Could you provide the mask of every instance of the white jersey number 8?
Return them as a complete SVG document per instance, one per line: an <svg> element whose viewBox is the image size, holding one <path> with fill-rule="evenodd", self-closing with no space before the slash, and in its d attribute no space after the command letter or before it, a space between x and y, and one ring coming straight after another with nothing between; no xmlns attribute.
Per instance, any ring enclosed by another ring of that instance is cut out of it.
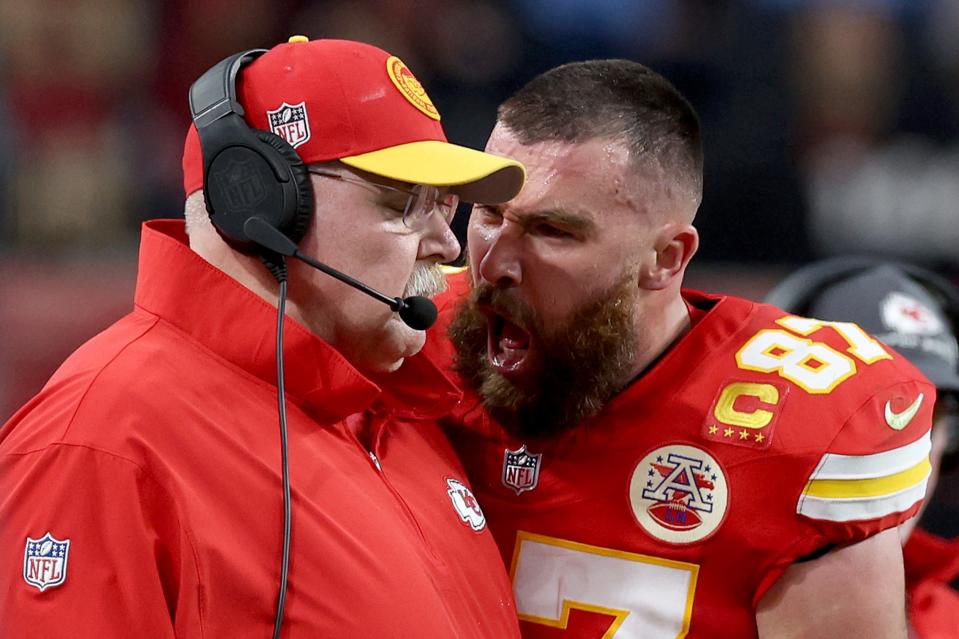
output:
<svg viewBox="0 0 959 639"><path fill-rule="evenodd" d="M779 329L767 329L759 331L736 354L737 363L740 369L769 373L776 373L812 394L828 394L857 371L856 359L867 365L891 357L881 344L856 325L851 323L829 322L795 316L788 316L776 321L793 333ZM852 357L839 352L827 344L796 336L793 332L805 336L827 327L832 328L848 343L847 351Z"/></svg>

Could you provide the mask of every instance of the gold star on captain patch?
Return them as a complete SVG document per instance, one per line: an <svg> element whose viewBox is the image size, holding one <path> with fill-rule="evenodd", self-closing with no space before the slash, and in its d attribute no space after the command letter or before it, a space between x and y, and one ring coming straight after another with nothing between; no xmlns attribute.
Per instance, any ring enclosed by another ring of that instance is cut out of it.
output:
<svg viewBox="0 0 959 639"><path fill-rule="evenodd" d="M709 434L716 434L719 430L717 426L712 424L709 428Z"/></svg>
<svg viewBox="0 0 959 639"><path fill-rule="evenodd" d="M760 442L764 441L765 437L762 433L757 433L755 436L755 440L756 442Z"/></svg>
<svg viewBox="0 0 959 639"><path fill-rule="evenodd" d="M724 437L732 437L733 433L734 432L732 428L727 428L725 429L724 430Z"/></svg>
<svg viewBox="0 0 959 639"><path fill-rule="evenodd" d="M739 437L741 440L745 440L749 438L749 432L745 430L739 432Z"/></svg>

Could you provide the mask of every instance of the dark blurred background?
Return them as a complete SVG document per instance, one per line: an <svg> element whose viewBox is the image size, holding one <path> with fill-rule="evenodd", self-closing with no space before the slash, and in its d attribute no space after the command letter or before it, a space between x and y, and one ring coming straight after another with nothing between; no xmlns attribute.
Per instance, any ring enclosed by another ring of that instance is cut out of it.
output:
<svg viewBox="0 0 959 639"><path fill-rule="evenodd" d="M191 81L218 60L241 49L272 46L292 35L352 38L376 44L401 57L429 89L451 141L482 148L499 102L536 73L563 62L600 56L637 59L669 77L698 109L704 123L706 151L705 198L698 221L703 245L687 280L693 286L759 298L779 278L801 263L832 254L869 253L909 259L955 278L959 264L959 0L363 0L278 2L271 0L0 0L0 422L37 391L61 360L80 343L131 308L138 226L145 218L182 216L181 149L189 118L186 96Z"/></svg>

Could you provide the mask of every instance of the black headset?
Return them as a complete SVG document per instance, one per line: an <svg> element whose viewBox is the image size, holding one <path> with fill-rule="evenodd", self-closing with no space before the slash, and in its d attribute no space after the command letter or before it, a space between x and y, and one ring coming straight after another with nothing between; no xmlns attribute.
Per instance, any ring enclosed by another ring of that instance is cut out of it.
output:
<svg viewBox="0 0 959 639"><path fill-rule="evenodd" d="M308 230L313 214L313 188L308 172L300 156L288 142L271 132L251 128L243 118L244 110L237 98L236 82L241 69L264 53L266 49L251 49L228 57L215 65L194 82L189 91L191 114L198 133L203 159L204 192L207 211L215 229L234 247L247 252L256 252L261 250L246 234L243 226L251 217L259 217L297 244Z"/></svg>
<svg viewBox="0 0 959 639"><path fill-rule="evenodd" d="M806 315L812 305L824 290L844 280L875 267L887 265L897 268L925 289L942 306L955 334L959 334L959 289L945 278L935 273L912 264L862 256L827 259L802 268L788 276L767 293L764 301L791 313Z"/></svg>
<svg viewBox="0 0 959 639"><path fill-rule="evenodd" d="M280 580L274 624L274 639L280 637L287 588L292 521L292 509L288 452L283 365L283 322L287 288L287 257L294 257L388 305L413 330L424 330L435 322L438 311L431 301L422 296L390 297L355 279L300 252L296 246L309 228L314 213L314 195L310 176L300 156L290 144L271 132L251 128L243 118L244 111L237 99L236 82L241 69L268 50L252 49L227 57L202 75L190 88L189 99L192 118L197 130L202 154L205 201L210 220L221 236L237 250L257 254L279 283L276 356L284 519Z"/></svg>
<svg viewBox="0 0 959 639"><path fill-rule="evenodd" d="M280 285L277 313L277 345L276 354L284 519L280 573L273 638L280 637L284 615L291 543L292 511L283 371L283 321L287 287L286 259L248 236L247 229L256 230L257 224L247 224L253 219L280 233L280 239L292 242L288 255L296 252L295 246L305 235L313 214L313 188L306 167L293 147L274 133L250 128L243 117L244 111L237 98L236 83L240 70L267 50L253 49L227 57L202 75L190 88L189 97L192 118L196 126L202 151L205 201L210 220L222 237L238 250L258 254Z"/></svg>

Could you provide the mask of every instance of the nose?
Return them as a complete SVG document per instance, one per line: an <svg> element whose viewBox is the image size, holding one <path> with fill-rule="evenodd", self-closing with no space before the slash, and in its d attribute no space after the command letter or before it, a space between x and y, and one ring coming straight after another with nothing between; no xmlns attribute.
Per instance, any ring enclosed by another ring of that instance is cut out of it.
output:
<svg viewBox="0 0 959 639"><path fill-rule="evenodd" d="M442 263L448 263L456 260L462 250L459 242L448 224L440 216L436 215L430 224L428 233L424 235L420 245L419 259L429 259Z"/></svg>
<svg viewBox="0 0 959 639"><path fill-rule="evenodd" d="M485 253L481 253L478 270L481 278L499 288L508 288L519 286L522 281L521 254L517 239L508 230L501 226L492 235L485 239ZM470 250L474 248L471 243Z"/></svg>

